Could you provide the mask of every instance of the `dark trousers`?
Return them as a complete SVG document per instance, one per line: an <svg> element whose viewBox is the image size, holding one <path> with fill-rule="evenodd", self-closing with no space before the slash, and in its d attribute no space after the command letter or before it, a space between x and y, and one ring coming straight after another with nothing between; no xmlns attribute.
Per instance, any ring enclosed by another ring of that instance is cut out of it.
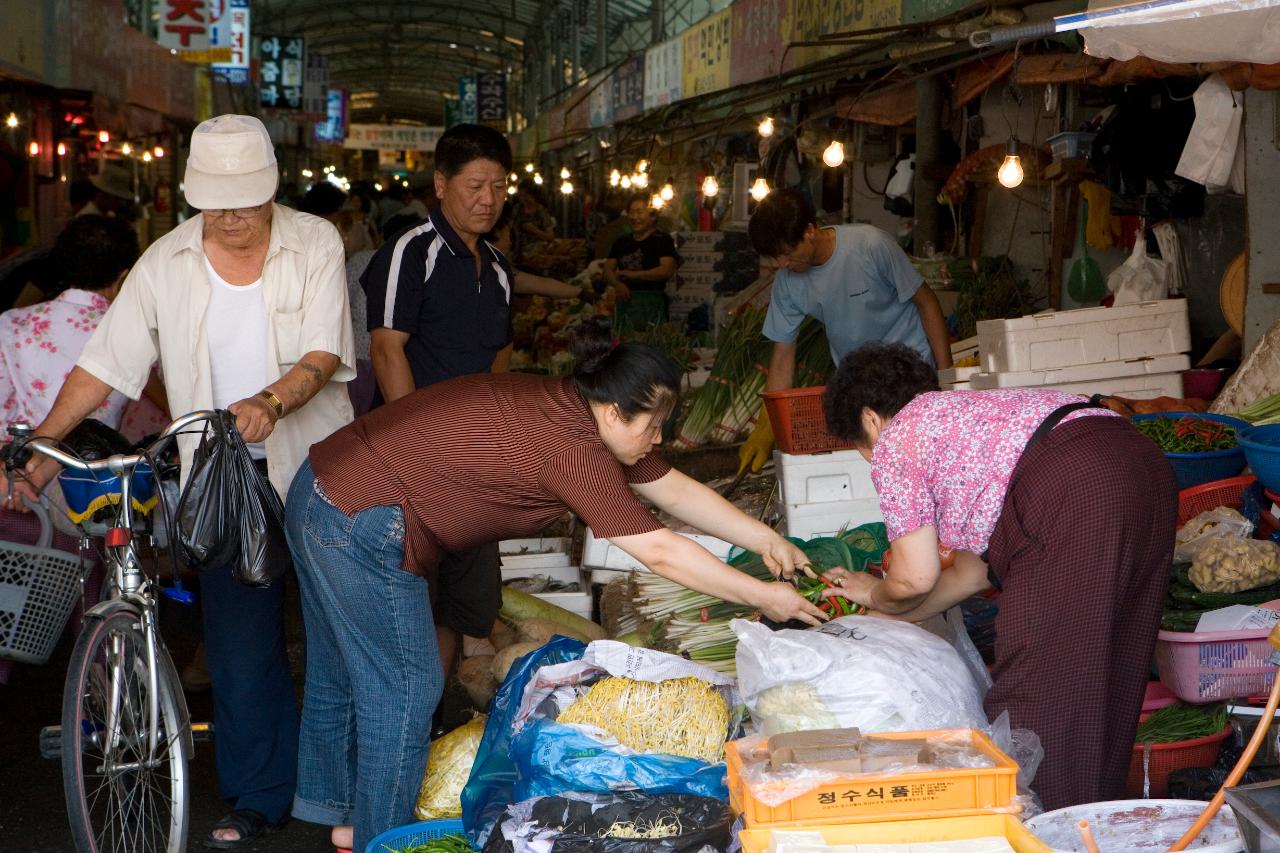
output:
<svg viewBox="0 0 1280 853"><path fill-rule="evenodd" d="M203 572L200 579L205 643L213 691L216 762L221 796L235 809L250 809L263 814L270 823L282 823L289 814L296 787L298 743L298 711L287 657L283 617L285 579L266 589L249 588L234 580L229 567Z"/></svg>

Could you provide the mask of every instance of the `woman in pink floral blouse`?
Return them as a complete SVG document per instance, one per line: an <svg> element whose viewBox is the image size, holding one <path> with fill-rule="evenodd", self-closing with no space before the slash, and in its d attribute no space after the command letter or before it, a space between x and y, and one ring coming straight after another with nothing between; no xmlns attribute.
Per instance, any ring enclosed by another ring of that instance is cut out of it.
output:
<svg viewBox="0 0 1280 853"><path fill-rule="evenodd" d="M864 574L841 573L842 594L880 614L918 622L994 585L1000 592L993 685L985 704L992 718L1007 710L1015 727L1032 729L1041 737L1046 757L1033 786L1048 809L1123 797L1135 730L1154 649L1174 545L1177 488L1171 468L1159 450L1125 420L1077 396L1045 389L939 392L936 374L915 352L899 345L869 344L846 357L828 386L824 403L830 430L852 441L869 460L893 551L892 568L881 581ZM955 567L942 572L937 549L940 542L957 550Z"/></svg>

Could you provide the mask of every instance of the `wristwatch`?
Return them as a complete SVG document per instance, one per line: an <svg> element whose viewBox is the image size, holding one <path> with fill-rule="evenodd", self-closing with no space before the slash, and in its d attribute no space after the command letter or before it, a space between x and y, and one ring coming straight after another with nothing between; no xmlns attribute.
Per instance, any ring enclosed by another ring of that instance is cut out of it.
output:
<svg viewBox="0 0 1280 853"><path fill-rule="evenodd" d="M257 396L267 401L276 413L277 421L285 416L285 407L282 401L274 393L265 389L258 392Z"/></svg>

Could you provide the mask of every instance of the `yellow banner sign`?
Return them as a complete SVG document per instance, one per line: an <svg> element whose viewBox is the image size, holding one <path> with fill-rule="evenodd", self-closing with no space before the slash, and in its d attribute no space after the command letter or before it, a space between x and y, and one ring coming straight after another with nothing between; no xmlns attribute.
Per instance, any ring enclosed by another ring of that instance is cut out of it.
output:
<svg viewBox="0 0 1280 853"><path fill-rule="evenodd" d="M697 23L683 34L683 61L682 96L686 98L726 89L731 85L731 63L733 30L731 8L727 8Z"/></svg>
<svg viewBox="0 0 1280 853"><path fill-rule="evenodd" d="M816 41L826 36L901 25L901 0L792 0L790 42ZM820 47L792 48L795 55L794 66L788 61L790 67L803 65L832 56L850 49L849 45L834 45L830 48Z"/></svg>

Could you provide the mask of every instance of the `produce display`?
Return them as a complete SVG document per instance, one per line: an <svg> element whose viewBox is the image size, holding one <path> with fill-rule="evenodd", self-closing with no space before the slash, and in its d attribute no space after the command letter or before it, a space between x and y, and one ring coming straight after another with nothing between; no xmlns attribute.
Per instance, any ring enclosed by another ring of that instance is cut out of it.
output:
<svg viewBox="0 0 1280 853"><path fill-rule="evenodd" d="M1199 453L1231 449L1237 446L1234 427L1222 423L1190 417L1175 418L1169 417L1134 422L1134 426L1167 453Z"/></svg>
<svg viewBox="0 0 1280 853"><path fill-rule="evenodd" d="M1240 410L1236 416L1255 425L1267 425L1280 423L1280 393L1259 400Z"/></svg>
<svg viewBox="0 0 1280 853"><path fill-rule="evenodd" d="M415 816L420 820L431 820L460 817L462 813L460 797L467 780L484 732L486 716L480 715L431 743L428 766L423 778L415 808Z"/></svg>
<svg viewBox="0 0 1280 853"><path fill-rule="evenodd" d="M1197 739L1218 734L1227 726L1228 714L1226 705L1200 706L1177 704L1156 710L1139 724L1134 743L1141 744L1150 743L1154 744L1171 743Z"/></svg>
<svg viewBox="0 0 1280 853"><path fill-rule="evenodd" d="M440 838L432 840L422 844L393 848L384 846L385 853L473 853L473 849L463 835L447 835Z"/></svg>
<svg viewBox="0 0 1280 853"><path fill-rule="evenodd" d="M1252 590L1280 581L1280 547L1270 541L1227 537L1213 537L1199 549L1188 574L1190 580L1199 591L1207 593L1236 593Z"/></svg>
<svg viewBox="0 0 1280 853"><path fill-rule="evenodd" d="M593 684L585 694L574 701L558 718L559 722L592 726L601 730L621 744L639 753L657 753L683 756L713 763L723 761L725 740L729 729L730 713L725 701L712 685L698 678L690 677L651 682L619 677L607 677Z"/></svg>

